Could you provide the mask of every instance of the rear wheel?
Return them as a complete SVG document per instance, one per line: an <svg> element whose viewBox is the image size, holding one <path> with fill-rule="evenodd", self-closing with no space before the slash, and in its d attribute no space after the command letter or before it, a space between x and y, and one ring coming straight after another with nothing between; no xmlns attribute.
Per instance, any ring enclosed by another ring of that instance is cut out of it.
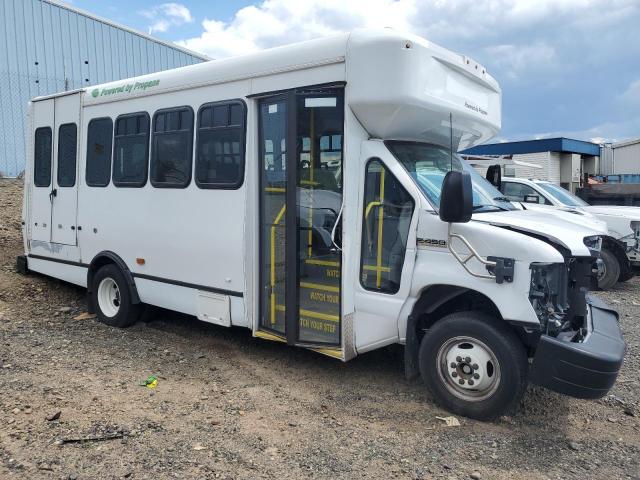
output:
<svg viewBox="0 0 640 480"><path fill-rule="evenodd" d="M446 316L429 329L421 341L419 360L421 376L439 404L456 414L480 420L493 419L503 414L519 402L525 390L528 365L526 353L522 344L516 335L501 321L484 314L473 312L461 312Z"/></svg>
<svg viewBox="0 0 640 480"><path fill-rule="evenodd" d="M98 318L101 322L114 327L127 327L135 323L139 317L141 310L140 305L132 304L131 297L128 285L123 274L117 266L113 264L109 264L100 268L94 277L92 293L93 297L93 305L95 305Z"/></svg>
<svg viewBox="0 0 640 480"><path fill-rule="evenodd" d="M606 290L614 286L618 281L620 274L620 265L614 253L607 249L603 249L600 253L600 257L603 263L602 268L598 276L598 287L603 290Z"/></svg>

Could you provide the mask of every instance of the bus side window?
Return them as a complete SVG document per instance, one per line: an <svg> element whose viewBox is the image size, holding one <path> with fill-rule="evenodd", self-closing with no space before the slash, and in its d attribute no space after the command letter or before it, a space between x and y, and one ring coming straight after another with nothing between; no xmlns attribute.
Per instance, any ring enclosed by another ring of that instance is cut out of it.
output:
<svg viewBox="0 0 640 480"><path fill-rule="evenodd" d="M104 187L109 184L111 175L111 162L113 131L113 123L111 118L97 118L90 121L88 126L87 141L86 170L85 176L87 185L93 187Z"/></svg>
<svg viewBox="0 0 640 480"><path fill-rule="evenodd" d="M367 163L365 181L363 223L361 250L361 284L365 289L393 294L399 290L402 270L404 262L410 224L414 206L413 199L400 183L379 159L374 158Z"/></svg>
<svg viewBox="0 0 640 480"><path fill-rule="evenodd" d="M195 171L195 179L198 187L208 189L236 189L242 185L244 176L246 108L244 103L238 100L213 103L203 105L198 112Z"/></svg>
<svg viewBox="0 0 640 480"><path fill-rule="evenodd" d="M116 119L114 141L112 181L116 187L141 187L146 185L148 165L149 139L149 116L146 112L123 115Z"/></svg>
<svg viewBox="0 0 640 480"><path fill-rule="evenodd" d="M193 127L194 114L190 106L177 108L157 111L154 115L153 122L153 128L152 147L150 165L150 180L153 187L168 188L186 188L191 181L192 173Z"/></svg>
<svg viewBox="0 0 640 480"><path fill-rule="evenodd" d="M49 187L51 183L52 142L52 131L50 127L42 127L35 130L34 155L34 185L37 187Z"/></svg>
<svg viewBox="0 0 640 480"><path fill-rule="evenodd" d="M71 187L75 186L76 180L77 135L77 125L74 123L60 125L58 132L58 152L57 175L57 183L59 187Z"/></svg>

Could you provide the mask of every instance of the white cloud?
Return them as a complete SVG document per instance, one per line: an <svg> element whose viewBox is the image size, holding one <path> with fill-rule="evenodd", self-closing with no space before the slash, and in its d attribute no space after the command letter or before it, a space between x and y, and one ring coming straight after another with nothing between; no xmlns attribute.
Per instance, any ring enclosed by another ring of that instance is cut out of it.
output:
<svg viewBox="0 0 640 480"><path fill-rule="evenodd" d="M213 19L205 19L202 24L204 31L200 36L176 42L190 49L204 53L213 58L218 58L250 52L261 49L338 33L360 27L393 27L405 30L411 30L410 18L416 10L416 0L266 0L259 4L240 9L229 23Z"/></svg>
<svg viewBox="0 0 640 480"><path fill-rule="evenodd" d="M548 136L538 132L562 133L579 138L612 138L640 133L640 115L636 112L640 101L640 65L632 60L640 55L640 2L636 0L260 0L256 4L238 10L228 22L213 17L202 20L202 34L175 42L213 58L221 58L365 27L389 27L418 34L447 48L467 54L487 67L502 85L504 96L504 136L510 138Z"/></svg>
<svg viewBox="0 0 640 480"><path fill-rule="evenodd" d="M497 48L507 46L512 49L508 54L515 63L523 66L523 47L532 53L535 47L544 59L554 56L553 47L539 42L534 46L520 35L520 43L504 42L505 37L510 38L514 32L533 31L541 27L541 35L556 30L587 29L592 36L600 21L610 20L611 0L460 0L456 1L430 0L265 0L260 3L238 10L230 23L214 19L206 19L202 22L203 32L199 37L184 39L179 44L217 58L239 54L361 27L388 27L415 32L438 42L460 44L469 39ZM619 6L626 5L633 10L633 0L613 0Z"/></svg>
<svg viewBox="0 0 640 480"><path fill-rule="evenodd" d="M184 24L193 22L193 18L190 11L185 5L177 3L164 3L153 7L148 10L142 11L139 13L153 22L148 27L149 34L156 32L166 32L171 26L179 26Z"/></svg>
<svg viewBox="0 0 640 480"><path fill-rule="evenodd" d="M551 46L543 42L538 42L532 45L494 45L486 48L487 54L495 58L494 65L500 68L511 78L518 78L522 72L532 68L543 66L548 69L555 67L557 58L555 49Z"/></svg>
<svg viewBox="0 0 640 480"><path fill-rule="evenodd" d="M640 78L631 82L627 89L617 98L622 104L626 106L631 105L640 105Z"/></svg>

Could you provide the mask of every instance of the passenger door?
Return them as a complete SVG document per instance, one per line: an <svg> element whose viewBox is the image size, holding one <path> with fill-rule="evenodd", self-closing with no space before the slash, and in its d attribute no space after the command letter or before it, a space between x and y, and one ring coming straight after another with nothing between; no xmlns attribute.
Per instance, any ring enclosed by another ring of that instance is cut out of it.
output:
<svg viewBox="0 0 640 480"><path fill-rule="evenodd" d="M77 182L79 139L80 108L81 94L76 93L55 98L55 131L53 147L54 159L52 174L51 209L51 242L69 245L76 245L77 191Z"/></svg>
<svg viewBox="0 0 640 480"><path fill-rule="evenodd" d="M339 355L341 343L341 279L342 257L339 242L341 232L339 223L342 204L342 152L344 120L342 88L314 88L289 91L281 95L260 99L259 104L260 231L260 277L261 289L259 329L291 344L322 348L325 353Z"/></svg>

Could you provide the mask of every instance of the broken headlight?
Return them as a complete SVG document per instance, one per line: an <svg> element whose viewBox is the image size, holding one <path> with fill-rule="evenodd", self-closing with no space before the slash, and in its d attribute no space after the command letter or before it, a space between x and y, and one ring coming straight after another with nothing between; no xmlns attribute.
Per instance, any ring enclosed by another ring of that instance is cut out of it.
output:
<svg viewBox="0 0 640 480"><path fill-rule="evenodd" d="M541 324L542 331L552 336L556 336L562 328L566 314L569 308L567 292L567 269L564 263L532 263L530 267L531 271L531 276L529 298L532 305Z"/></svg>
<svg viewBox="0 0 640 480"><path fill-rule="evenodd" d="M602 248L602 236L596 235L598 236L590 236L584 237L583 241L584 245L588 248L592 256L597 257Z"/></svg>

